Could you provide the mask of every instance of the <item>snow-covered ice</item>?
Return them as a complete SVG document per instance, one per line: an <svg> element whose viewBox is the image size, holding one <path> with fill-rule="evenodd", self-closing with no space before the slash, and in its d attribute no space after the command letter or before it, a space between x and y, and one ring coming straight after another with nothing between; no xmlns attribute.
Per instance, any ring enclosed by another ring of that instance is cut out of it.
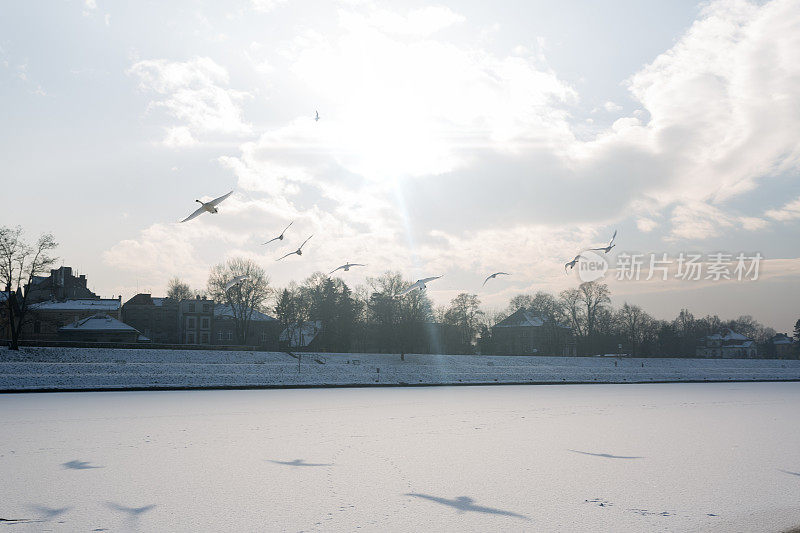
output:
<svg viewBox="0 0 800 533"><path fill-rule="evenodd" d="M20 519L9 531L84 531L115 530L170 531L497 531L781 531L800 525L800 382L774 383L702 383L477 387L0 394L0 477L3 481L0 519Z"/></svg>

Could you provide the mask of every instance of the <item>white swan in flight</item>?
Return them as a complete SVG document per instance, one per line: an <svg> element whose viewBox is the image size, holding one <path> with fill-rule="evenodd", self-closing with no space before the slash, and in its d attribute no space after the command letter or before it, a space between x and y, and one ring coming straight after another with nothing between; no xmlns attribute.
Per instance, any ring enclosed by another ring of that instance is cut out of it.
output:
<svg viewBox="0 0 800 533"><path fill-rule="evenodd" d="M261 245L265 245L270 243L276 240L282 240L284 239L284 235L285 233L293 223L293 220L281 233L280 235L264 243Z"/></svg>
<svg viewBox="0 0 800 533"><path fill-rule="evenodd" d="M424 290L426 288L426 284L434 280L441 278L443 276L434 276L436 277L431 277L420 279L414 283L405 290L395 295L399 297L409 293L416 289Z"/></svg>
<svg viewBox="0 0 800 533"><path fill-rule="evenodd" d="M573 269L575 265L579 260L581 258L581 254L579 254L575 256L575 257L572 261L565 263L565 274L567 274L567 266L571 269Z"/></svg>
<svg viewBox="0 0 800 533"><path fill-rule="evenodd" d="M197 199L196 202L200 203L201 207L199 208L187 217L180 222L182 223L191 220L195 218L204 212L208 212L214 214L218 212L217 206L223 201L229 197L234 191L230 191L230 192L226 194L208 202L203 202Z"/></svg>
<svg viewBox="0 0 800 533"><path fill-rule="evenodd" d="M610 241L609 241L608 245L604 247L595 248L591 248L588 250L597 251L603 251L607 253L615 246L614 242L617 234L617 230L615 230Z"/></svg>
<svg viewBox="0 0 800 533"><path fill-rule="evenodd" d="M505 272L497 272L488 276L484 281L482 286L485 286L488 281L495 278L499 275L511 275Z"/></svg>
<svg viewBox="0 0 800 533"><path fill-rule="evenodd" d="M303 247L313 235L311 236L310 236L302 243L298 249L283 256L277 259L276 261L279 261L291 255L296 254L299 256L303 255L302 254L302 249Z"/></svg>
<svg viewBox="0 0 800 533"><path fill-rule="evenodd" d="M347 263L336 268L329 273L329 275L339 270L348 271L349 271L351 267L358 266L367 266L363 264L351 263L347 262Z"/></svg>
<svg viewBox="0 0 800 533"><path fill-rule="evenodd" d="M240 284L245 280L249 279L249 275L238 275L240 276L235 276L232 280L228 281L225 286L225 292L229 291L232 287Z"/></svg>

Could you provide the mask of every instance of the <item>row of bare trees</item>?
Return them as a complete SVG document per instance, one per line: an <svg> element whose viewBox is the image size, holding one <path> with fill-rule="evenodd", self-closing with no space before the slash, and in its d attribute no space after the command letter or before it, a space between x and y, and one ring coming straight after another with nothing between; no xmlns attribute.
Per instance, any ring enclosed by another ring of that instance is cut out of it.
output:
<svg viewBox="0 0 800 533"><path fill-rule="evenodd" d="M448 351L463 353L492 351L491 326L521 308L545 320L545 328L569 327L576 340L579 354L618 353L646 356L692 356L699 338L727 327L763 343L776 333L748 315L724 322L716 316L697 318L685 309L672 321L655 319L640 307L626 302L618 310L611 307L609 286L596 282L585 283L555 295L544 291L514 296L505 311L485 312L477 295L465 293L458 294L447 306L435 308L425 292L413 291L401 299L393 296L411 285L400 273L388 271L379 276L367 278L366 284L352 289L340 278L331 278L322 273L315 273L300 283L293 282L283 289L274 289L263 268L250 259L234 258L212 268L203 294L229 307L235 321L238 341L246 345L254 312L270 313L289 331L311 321L319 324L323 332L319 348L331 351L348 351L370 349L395 352ZM0 322L12 348L17 348L23 327L30 313L26 289L37 274L46 273L56 260L51 254L57 245L51 234L44 234L32 243L26 242L21 227L0 227L0 283L4 288L0 309ZM194 297L197 293L177 277L170 280L167 296L180 300ZM236 277L243 277L243 281L226 290L227 284ZM557 346L545 351L560 353Z"/></svg>

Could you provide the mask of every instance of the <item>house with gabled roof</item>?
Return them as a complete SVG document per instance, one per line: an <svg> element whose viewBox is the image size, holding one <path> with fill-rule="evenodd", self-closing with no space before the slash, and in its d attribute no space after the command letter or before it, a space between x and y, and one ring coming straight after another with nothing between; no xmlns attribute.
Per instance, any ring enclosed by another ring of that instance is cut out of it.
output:
<svg viewBox="0 0 800 533"><path fill-rule="evenodd" d="M696 351L696 357L739 358L753 358L757 357L757 347L755 341L746 336L738 333L728 327L717 333L700 338Z"/></svg>
<svg viewBox="0 0 800 533"><path fill-rule="evenodd" d="M136 329L106 314L98 314L78 320L59 328L58 335L60 340L79 342L98 342L133 343L149 340Z"/></svg>
<svg viewBox="0 0 800 533"><path fill-rule="evenodd" d="M496 354L521 355L544 355L575 356L576 346L570 328L548 318L537 316L529 310L521 308L496 324L491 329L492 336L491 340L492 352Z"/></svg>

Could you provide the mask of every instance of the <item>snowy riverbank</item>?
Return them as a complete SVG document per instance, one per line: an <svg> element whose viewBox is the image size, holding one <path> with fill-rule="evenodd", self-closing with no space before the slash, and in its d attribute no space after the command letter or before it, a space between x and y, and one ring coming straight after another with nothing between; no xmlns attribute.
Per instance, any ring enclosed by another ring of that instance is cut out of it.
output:
<svg viewBox="0 0 800 533"><path fill-rule="evenodd" d="M694 359L646 359L603 357L534 357L406 354L403 361L398 354L302 354L301 358L280 352L122 349L86 348L25 347L16 352L0 348L0 390L49 390L199 387L338 386L349 385L418 385L520 383L629 383L688 381L749 381L800 380L800 360Z"/></svg>

